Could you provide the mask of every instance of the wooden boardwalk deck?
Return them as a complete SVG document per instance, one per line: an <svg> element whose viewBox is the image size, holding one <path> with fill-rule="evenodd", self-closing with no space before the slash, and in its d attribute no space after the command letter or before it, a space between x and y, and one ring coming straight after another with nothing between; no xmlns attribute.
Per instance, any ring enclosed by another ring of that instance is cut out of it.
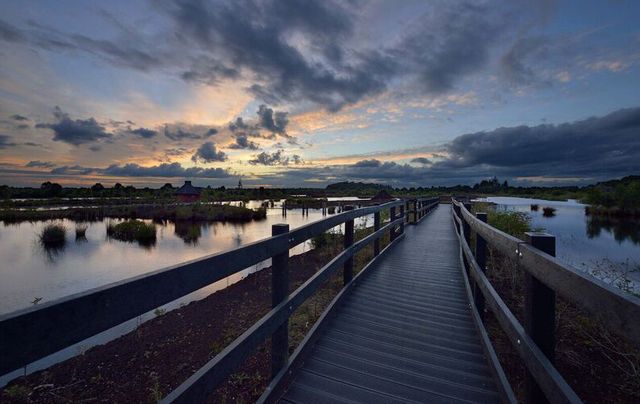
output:
<svg viewBox="0 0 640 404"><path fill-rule="evenodd" d="M450 205L441 205L418 225L405 227L406 237L390 249L348 295L338 307L302 365L294 374L293 380L280 400L293 403L384 403L407 402L499 402L500 398L472 319L462 274L458 243L451 218Z"/></svg>

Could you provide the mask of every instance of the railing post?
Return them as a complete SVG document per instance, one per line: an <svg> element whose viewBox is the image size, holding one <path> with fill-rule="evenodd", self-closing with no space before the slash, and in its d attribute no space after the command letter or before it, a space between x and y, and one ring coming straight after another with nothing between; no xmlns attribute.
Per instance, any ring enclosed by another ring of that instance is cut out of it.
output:
<svg viewBox="0 0 640 404"><path fill-rule="evenodd" d="M403 219L402 221L401 221L399 234L403 234L404 232L405 221L404 219L406 219L405 212L405 204L403 203L400 207L400 217L404 218Z"/></svg>
<svg viewBox="0 0 640 404"><path fill-rule="evenodd" d="M395 206L390 208L390 221L393 222L396 218L396 208ZM392 241L396 238L396 234L395 225L390 227L390 242Z"/></svg>
<svg viewBox="0 0 640 404"><path fill-rule="evenodd" d="M553 365L555 362L555 291L545 285L529 273L525 272L524 277L524 325L527 333ZM546 233L529 232L525 233L527 243L536 248L552 256L556 254L556 243L555 236ZM526 403L548 403L544 394L531 375L527 373L526 384Z"/></svg>
<svg viewBox="0 0 640 404"><path fill-rule="evenodd" d="M272 308L277 306L287 297L289 289L289 273L288 268L289 252L288 250L272 257L272 273L271 277L272 295ZM271 362L272 378L287 364L288 358L288 329L289 321L287 320L273 333L271 344ZM272 237L289 232L289 224L274 224L272 227Z"/></svg>
<svg viewBox="0 0 640 404"><path fill-rule="evenodd" d="M419 219L418 214L419 216L419 210L418 205L419 203L417 199L415 199L413 205L414 203L414 224L417 224Z"/></svg>
<svg viewBox="0 0 640 404"><path fill-rule="evenodd" d="M374 213L374 232L379 230L381 227L381 215L380 211L378 211ZM375 240L374 241L374 254L373 252L374 257L378 256L380 252L380 238L379 238Z"/></svg>
<svg viewBox="0 0 640 404"><path fill-rule="evenodd" d="M353 245L354 241L354 219L346 220L344 228L345 230L344 239L344 248L346 249ZM343 284L345 285L351 281L353 277L353 257L349 257L345 262L343 269ZM343 211L351 211L355 208L352 206L345 206Z"/></svg>
<svg viewBox="0 0 640 404"><path fill-rule="evenodd" d="M461 221L462 219L464 237L468 245L470 246L470 226L461 213L461 208L460 211L459 209ZM471 209L471 205L467 203L464 203L464 208L468 210L470 213Z"/></svg>
<svg viewBox="0 0 640 404"><path fill-rule="evenodd" d="M476 232L475 249L475 259L482 272L486 272L487 245L485 240L480 234ZM475 304L481 320L484 321L485 301L483 294L478 288L476 282L474 282L474 288ZM481 222L487 223L487 213L477 211L476 216Z"/></svg>

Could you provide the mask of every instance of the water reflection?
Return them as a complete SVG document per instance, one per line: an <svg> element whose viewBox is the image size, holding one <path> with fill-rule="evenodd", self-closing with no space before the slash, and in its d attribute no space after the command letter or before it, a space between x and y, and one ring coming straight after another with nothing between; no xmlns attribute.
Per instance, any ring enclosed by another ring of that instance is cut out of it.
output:
<svg viewBox="0 0 640 404"><path fill-rule="evenodd" d="M586 232L587 236L591 239L600 237L603 230L613 235L614 239L619 243L629 240L635 245L640 245L640 222L631 220L628 218L623 218L603 216L588 216Z"/></svg>
<svg viewBox="0 0 640 404"><path fill-rule="evenodd" d="M197 245L199 239L202 235L202 227L208 224L205 222L187 221L177 221L174 226L175 228L175 234L183 240L186 244Z"/></svg>

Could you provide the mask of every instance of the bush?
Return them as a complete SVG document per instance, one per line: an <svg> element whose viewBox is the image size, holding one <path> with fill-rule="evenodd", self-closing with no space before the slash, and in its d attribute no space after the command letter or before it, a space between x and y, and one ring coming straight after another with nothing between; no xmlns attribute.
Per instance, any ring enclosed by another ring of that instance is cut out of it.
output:
<svg viewBox="0 0 640 404"><path fill-rule="evenodd" d="M45 226L39 236L40 241L42 245L48 248L51 247L60 247L64 246L66 239L66 229L63 225L59 224L50 224Z"/></svg>
<svg viewBox="0 0 640 404"><path fill-rule="evenodd" d="M530 223L531 219L527 213L511 211L488 211L488 223L492 226L498 229L521 239L524 239L524 233L530 231L531 229Z"/></svg>
<svg viewBox="0 0 640 404"><path fill-rule="evenodd" d="M151 223L146 223L139 220L129 220L116 224L109 223L107 226L107 235L118 240L125 241L137 241L142 244L153 243L156 239L156 232L155 225Z"/></svg>
<svg viewBox="0 0 640 404"><path fill-rule="evenodd" d="M544 207L543 210L543 216L546 217L551 217L555 216L556 209L552 207Z"/></svg>

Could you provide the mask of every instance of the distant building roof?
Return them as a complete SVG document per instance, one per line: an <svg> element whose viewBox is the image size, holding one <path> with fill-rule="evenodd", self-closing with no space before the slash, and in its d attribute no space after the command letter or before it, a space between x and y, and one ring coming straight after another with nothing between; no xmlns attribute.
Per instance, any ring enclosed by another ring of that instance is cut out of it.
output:
<svg viewBox="0 0 640 404"><path fill-rule="evenodd" d="M386 200L390 200L395 198L389 194L386 190L382 190L378 192L371 200L375 201Z"/></svg>
<svg viewBox="0 0 640 404"><path fill-rule="evenodd" d="M175 194L178 195L200 195L200 190L199 190L193 186L192 187L191 181L185 181L185 184L177 190Z"/></svg>

